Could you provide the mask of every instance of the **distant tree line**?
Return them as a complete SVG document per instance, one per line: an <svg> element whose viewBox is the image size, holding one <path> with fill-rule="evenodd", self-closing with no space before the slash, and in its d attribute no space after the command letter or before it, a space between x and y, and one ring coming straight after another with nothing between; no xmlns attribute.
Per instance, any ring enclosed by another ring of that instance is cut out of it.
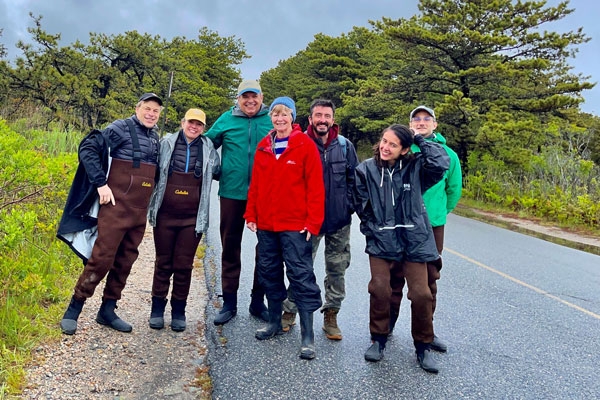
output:
<svg viewBox="0 0 600 400"><path fill-rule="evenodd" d="M584 91L594 87L588 77L575 74L567 61L578 53L578 46L590 41L581 28L563 33L552 32L552 24L573 12L566 0L550 8L545 1L511 1L419 0L419 14L407 19L371 21L371 28L357 27L337 37L318 34L305 48L260 76L266 102L283 94L296 99L300 124L306 127L309 102L318 97L331 98L337 105L336 120L343 134L355 142L364 158L384 127L395 122L407 123L410 110L421 103L435 108L440 130L460 156L465 175L466 192L495 202L514 203L514 192L542 186L545 193L565 193L565 201L584 194L597 198L600 155L600 118L580 111ZM243 43L234 37L223 37L203 27L194 39L179 37L169 40L132 31L117 35L91 34L87 45L77 41L69 46L59 47L60 34L48 34L41 28L42 17L32 16L31 43L17 42L21 53L13 62L6 61L6 50L0 46L0 116L9 121L25 121L34 127L59 126L85 131L130 114L138 95L149 90L168 98L165 131L175 130L184 111L193 105L207 111L209 125L234 101L235 89L241 78L238 66L247 56ZM504 189L471 186L488 184L492 175ZM169 97L170 74L174 74L174 85Z"/></svg>
<svg viewBox="0 0 600 400"><path fill-rule="evenodd" d="M299 109L305 110L313 97L333 98L338 106L337 118L345 135L356 140L373 141L373 137L391 123L407 123L410 110L420 103L434 107L443 133L466 164L470 156L480 157L486 154L512 165L524 165L532 155L550 144L573 145L572 140L577 137L577 152L600 161L598 142L598 119L579 111L579 104L583 101L582 92L595 86L584 77L572 73L566 58L576 55L578 45L589 41L581 29L561 34L550 31L552 22L563 18L572 12L566 0L555 7L546 7L544 1L515 2L510 0L481 1L420 0L419 5L420 14L408 19L394 20L387 18L372 23L372 29L357 28L338 37L319 35L303 50L262 75L261 82L267 93L290 95L298 100Z"/></svg>
<svg viewBox="0 0 600 400"><path fill-rule="evenodd" d="M15 45L22 53L10 64L6 59L0 64L1 76L0 115L9 121L29 118L34 127L47 127L57 123L63 127L86 131L94 127L102 127L108 123L132 113L134 104L142 93L152 91L167 99L172 73L174 77L166 111L167 129L176 129L183 113L190 107L200 107L213 116L219 115L225 108L231 106L235 84L241 78L237 66L247 57L242 42L232 37L224 38L206 28L201 28L196 39L176 37L169 41L156 36L130 31L118 35L90 34L88 45L78 41L68 46L59 46L60 34L48 34L41 28L42 17L30 14L34 26L27 29L31 36L31 43L20 41Z"/></svg>
<svg viewBox="0 0 600 400"><path fill-rule="evenodd" d="M310 101L316 97L332 98L338 106L336 118L344 135L357 143L362 155L367 156L371 144L375 143L383 128L393 123L408 123L409 111L422 103L435 108L439 129L458 154L465 174L463 196L567 224L582 224L597 229L600 223L600 118L580 111L584 91L594 87L587 77L573 73L567 59L577 56L578 46L590 41L581 28L563 33L552 32L552 23L572 13L567 0L549 8L544 1L512 1L419 0L419 14L407 19L373 21L370 28L354 28L351 32L335 37L319 34L305 49L261 75L261 83L266 92L273 95L287 94L296 99L298 110L307 110ZM301 122L306 123L306 113L299 112Z"/></svg>

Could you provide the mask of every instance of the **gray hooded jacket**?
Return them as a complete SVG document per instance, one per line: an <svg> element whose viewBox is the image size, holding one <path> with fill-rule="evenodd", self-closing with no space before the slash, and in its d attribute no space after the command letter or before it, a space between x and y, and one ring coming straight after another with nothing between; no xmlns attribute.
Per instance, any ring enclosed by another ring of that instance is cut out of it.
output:
<svg viewBox="0 0 600 400"><path fill-rule="evenodd" d="M207 231L209 224L209 210L210 192L213 179L218 180L220 177L220 159L218 154L214 148L212 141L203 135L198 138L202 141L203 166L202 167L202 182L201 193L195 228L196 234L202 234ZM169 134L161 140L159 163L159 180L150 199L150 204L148 210L148 220L151 226L156 226L158 212L162 204L166 188L171 157L180 132Z"/></svg>

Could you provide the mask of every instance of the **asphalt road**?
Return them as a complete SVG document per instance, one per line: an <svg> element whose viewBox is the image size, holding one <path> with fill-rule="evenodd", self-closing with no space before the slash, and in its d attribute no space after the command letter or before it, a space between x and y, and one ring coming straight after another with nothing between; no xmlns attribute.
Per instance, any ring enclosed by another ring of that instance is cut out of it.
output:
<svg viewBox="0 0 600 400"><path fill-rule="evenodd" d="M315 312L315 341L317 356L312 362L298 358L300 342L299 320L289 333L264 342L254 339L254 332L264 324L248 314L254 257L255 234L245 231L242 254L243 266L237 316L222 328L214 327L215 301L210 301L206 313L206 331L214 399L600 399L600 382L597 377L600 364L600 257L451 214L446 229L446 245L434 324L436 332L449 346L448 354L435 354L441 372L435 376L418 368L410 333L409 300L403 302L400 318L381 363L369 363L364 360L364 353L370 344L368 325L368 259L364 251L364 238L359 232L357 218L353 223L351 238L352 260L346 276L346 298L338 317L344 340L334 341L327 340L322 330L322 314ZM220 240L218 230L218 201L215 195L211 205L212 226L207 236L207 283L213 300L220 291ZM322 289L324 270L322 248L314 264L317 279Z"/></svg>

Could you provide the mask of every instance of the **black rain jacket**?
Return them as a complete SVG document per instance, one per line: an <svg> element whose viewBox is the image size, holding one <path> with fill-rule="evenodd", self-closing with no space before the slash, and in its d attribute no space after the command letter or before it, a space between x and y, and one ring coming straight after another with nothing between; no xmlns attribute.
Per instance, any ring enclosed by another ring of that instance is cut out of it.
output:
<svg viewBox="0 0 600 400"><path fill-rule="evenodd" d="M360 228L366 239L365 253L380 258L399 261L427 262L436 260L439 256L423 200L422 193L440 180L449 166L449 157L443 148L438 144L426 141L418 134L414 139L422 152L400 158L392 168L378 166L374 158L363 161L356 169L356 180L354 202L355 210L361 221Z"/></svg>

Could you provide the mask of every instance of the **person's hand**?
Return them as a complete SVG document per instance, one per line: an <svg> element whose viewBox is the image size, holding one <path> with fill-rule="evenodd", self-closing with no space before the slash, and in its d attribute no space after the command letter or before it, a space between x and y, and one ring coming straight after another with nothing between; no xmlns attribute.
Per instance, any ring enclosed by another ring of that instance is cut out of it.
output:
<svg viewBox="0 0 600 400"><path fill-rule="evenodd" d="M257 224L254 222L247 222L246 224L247 228L251 230L252 232L256 232L257 230Z"/></svg>
<svg viewBox="0 0 600 400"><path fill-rule="evenodd" d="M306 227L304 227L304 229L300 231L301 234L306 232L306 241L309 241L311 237L311 233L308 231Z"/></svg>
<svg viewBox="0 0 600 400"><path fill-rule="evenodd" d="M111 189L110 188L107 184L106 184L102 186L97 188L97 189L99 196L99 201L101 205L112 203L113 207L115 204L115 199Z"/></svg>

